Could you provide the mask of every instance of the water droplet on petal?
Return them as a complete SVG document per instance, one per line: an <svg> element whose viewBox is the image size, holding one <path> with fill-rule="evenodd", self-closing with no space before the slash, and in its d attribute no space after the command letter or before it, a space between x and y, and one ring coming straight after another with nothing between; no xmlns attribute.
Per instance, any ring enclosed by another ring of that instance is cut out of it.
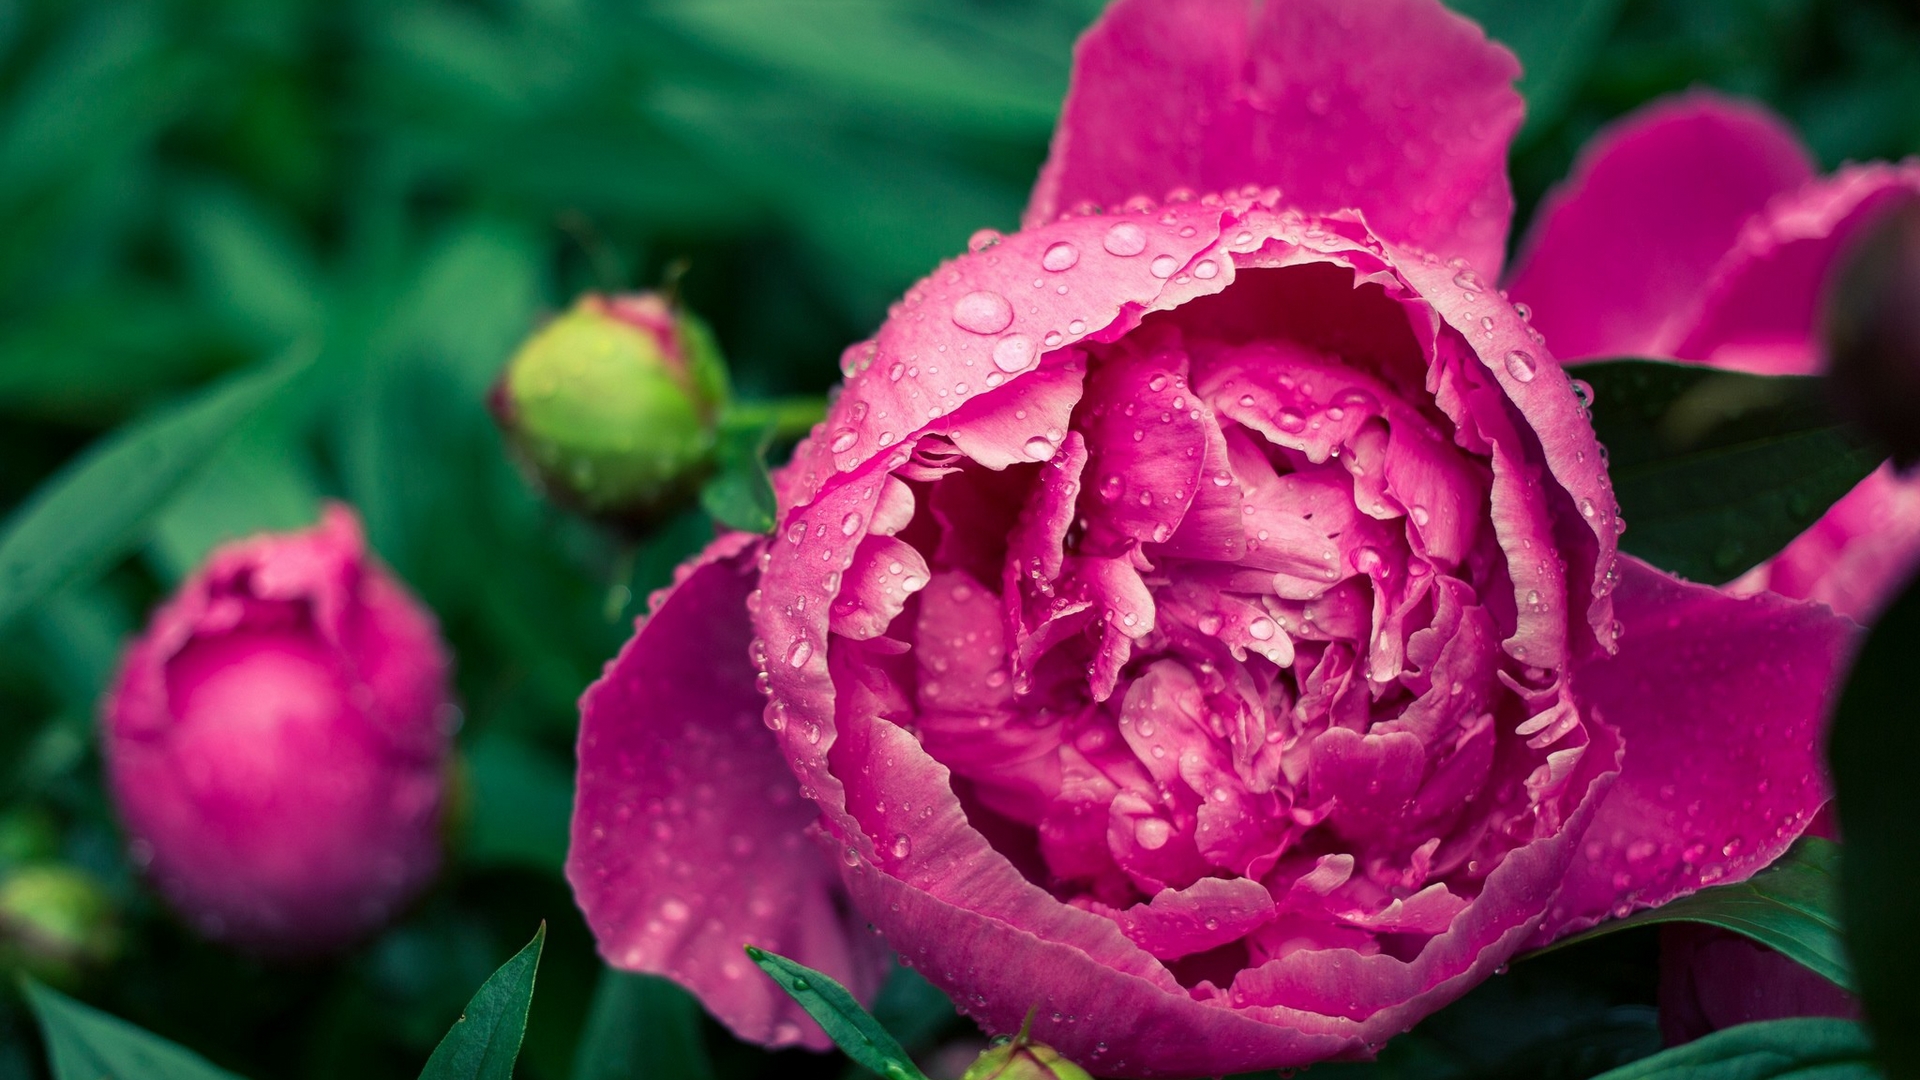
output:
<svg viewBox="0 0 1920 1080"><path fill-rule="evenodd" d="M977 252L996 245L1003 239L1003 235L997 230L990 228L983 228L970 235L968 242L969 251Z"/></svg>
<svg viewBox="0 0 1920 1080"><path fill-rule="evenodd" d="M851 536L858 532L862 524L862 519L860 513L850 513L843 519L841 530L843 536Z"/></svg>
<svg viewBox="0 0 1920 1080"><path fill-rule="evenodd" d="M891 852L896 859L905 859L911 854L911 839L904 834L897 834L891 846Z"/></svg>
<svg viewBox="0 0 1920 1080"><path fill-rule="evenodd" d="M1276 632L1275 624L1267 618L1261 617L1253 620L1248 624L1247 629L1248 635L1260 641L1270 640Z"/></svg>
<svg viewBox="0 0 1920 1080"><path fill-rule="evenodd" d="M1171 837L1171 826L1166 820L1156 817L1142 818L1136 825L1135 834L1139 845L1148 850L1156 850L1165 845Z"/></svg>
<svg viewBox="0 0 1920 1080"><path fill-rule="evenodd" d="M1505 359L1505 364L1508 371L1515 380L1524 383L1530 382L1537 374L1537 362L1531 354L1523 350L1515 350L1508 353Z"/></svg>
<svg viewBox="0 0 1920 1080"><path fill-rule="evenodd" d="M995 345L992 351L992 358L996 366L1005 372L1012 373L1023 371L1030 365L1035 353L1033 341L1028 335L1015 333L1000 339Z"/></svg>
<svg viewBox="0 0 1920 1080"><path fill-rule="evenodd" d="M1009 302L998 293L983 290L969 293L961 297L955 304L952 311L952 318L955 324L968 331L979 334L991 334L1003 331L1013 320L1013 311Z"/></svg>
<svg viewBox="0 0 1920 1080"><path fill-rule="evenodd" d="M1047 248L1042 257L1042 265L1045 270L1055 272L1065 271L1076 265L1079 258L1079 252L1073 244L1062 241L1053 244Z"/></svg>
<svg viewBox="0 0 1920 1080"><path fill-rule="evenodd" d="M1282 410L1276 415L1275 420L1277 424L1282 430L1290 432L1298 432L1304 429L1306 425L1305 419L1298 413L1292 410Z"/></svg>
<svg viewBox="0 0 1920 1080"><path fill-rule="evenodd" d="M858 433L850 428L843 428L836 433L830 445L830 450L835 453L842 453L852 448L858 440Z"/></svg>
<svg viewBox="0 0 1920 1080"><path fill-rule="evenodd" d="M1149 265L1149 271L1154 277L1164 279L1170 277L1179 266L1179 261L1171 255L1161 255L1154 258Z"/></svg>
<svg viewBox="0 0 1920 1080"><path fill-rule="evenodd" d="M1108 230L1103 239L1103 246L1106 251L1116 256L1127 257L1137 255L1145 249L1147 242L1147 236L1143 227L1133 221L1123 221L1115 224Z"/></svg>
<svg viewBox="0 0 1920 1080"><path fill-rule="evenodd" d="M794 642L789 649L786 656L787 663L792 667L797 668L803 667L811 658L813 654L813 647L807 640L801 639Z"/></svg>
<svg viewBox="0 0 1920 1080"><path fill-rule="evenodd" d="M1050 441L1042 436L1036 436L1026 441L1024 445L1024 450L1028 457L1037 461L1045 461L1054 456L1058 448Z"/></svg>

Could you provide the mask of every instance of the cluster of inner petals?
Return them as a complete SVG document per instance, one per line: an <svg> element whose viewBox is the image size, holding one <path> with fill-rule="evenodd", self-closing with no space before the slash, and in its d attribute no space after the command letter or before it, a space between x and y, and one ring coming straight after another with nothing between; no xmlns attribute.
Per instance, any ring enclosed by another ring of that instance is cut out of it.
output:
<svg viewBox="0 0 1920 1080"><path fill-rule="evenodd" d="M1560 827L1585 730L1559 671L1528 666L1518 616L1549 603L1512 565L1550 566L1548 522L1503 523L1494 510L1493 438L1514 440L1510 414L1476 417L1498 390L1465 343L1430 360L1409 332L1345 352L1336 333L1215 333L1206 299L1149 318L1115 343L1084 342L1046 353L1038 369L1084 373L1068 431L1053 433L1045 459L990 470L938 435L921 436L893 469L833 612L834 630L903 660L880 665L902 705L893 716L947 769L972 823L1025 874L1064 902L1107 916L1198 993L1227 993L1237 972L1304 950L1337 949L1411 957L1467 907L1506 853ZM1407 322L1412 300L1331 265L1247 272L1240 287L1301 308L1280 324L1310 327L1315 296L1335 287L1375 318Z"/></svg>

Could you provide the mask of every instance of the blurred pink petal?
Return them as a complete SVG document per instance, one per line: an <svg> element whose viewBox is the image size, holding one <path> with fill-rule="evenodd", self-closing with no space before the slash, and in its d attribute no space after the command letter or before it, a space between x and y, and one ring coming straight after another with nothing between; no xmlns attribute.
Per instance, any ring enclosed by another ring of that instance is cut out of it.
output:
<svg viewBox="0 0 1920 1080"><path fill-rule="evenodd" d="M1643 108L1600 132L1583 150L1571 176L1547 197L1507 283L1514 299L1532 306L1534 323L1564 359L1649 355L1663 351L1698 318L1703 285L1741 234L1743 227L1777 195L1794 191L1814 177L1814 165L1792 131L1768 110L1707 91L1696 91Z"/></svg>
<svg viewBox="0 0 1920 1080"><path fill-rule="evenodd" d="M1358 209L1385 238L1465 259L1489 278L1499 275L1513 202L1504 167L1507 145L1522 119L1523 104L1511 85L1521 70L1511 54L1436 0L1313 0L1260 4L1242 0L1123 0L1110 8L1076 48L1073 84L1023 223L1031 229L1086 201L1113 209L1136 195L1158 200L1177 188L1201 194L1278 186L1287 204L1308 213Z"/></svg>

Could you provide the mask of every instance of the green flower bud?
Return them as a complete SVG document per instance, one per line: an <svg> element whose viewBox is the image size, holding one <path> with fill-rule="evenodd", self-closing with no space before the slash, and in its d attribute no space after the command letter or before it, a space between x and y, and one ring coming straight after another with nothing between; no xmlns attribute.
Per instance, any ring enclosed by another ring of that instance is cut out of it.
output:
<svg viewBox="0 0 1920 1080"><path fill-rule="evenodd" d="M710 465L718 416L730 398L726 367L710 332L698 320L656 293L610 296L589 294L531 336L511 359L491 395L490 405L513 447L551 498L605 520L639 526L666 516L695 494Z"/></svg>
<svg viewBox="0 0 1920 1080"><path fill-rule="evenodd" d="M15 870L0 881L0 967L23 969L45 982L72 986L86 970L106 964L118 953L121 935L109 898L99 883L86 873L59 864L40 864Z"/></svg>
<svg viewBox="0 0 1920 1080"><path fill-rule="evenodd" d="M1032 1041L1023 1027L1022 1034L989 1047L964 1072L961 1080L1092 1080L1088 1072L1047 1045Z"/></svg>

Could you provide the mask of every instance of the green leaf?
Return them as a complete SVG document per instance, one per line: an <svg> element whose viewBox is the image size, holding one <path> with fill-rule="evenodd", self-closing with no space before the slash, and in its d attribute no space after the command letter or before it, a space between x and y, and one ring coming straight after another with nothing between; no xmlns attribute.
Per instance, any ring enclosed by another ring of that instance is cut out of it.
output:
<svg viewBox="0 0 1920 1080"><path fill-rule="evenodd" d="M583 1034L575 1052L572 1080L712 1080L714 1072L701 1038L701 1008L687 992L665 978L606 969L600 977Z"/></svg>
<svg viewBox="0 0 1920 1080"><path fill-rule="evenodd" d="M304 348L272 363L220 383L187 402L138 421L100 441L46 483L15 512L0 536L0 625L63 584L104 568L136 542L150 520L217 450L236 427L304 369L312 355Z"/></svg>
<svg viewBox="0 0 1920 1080"><path fill-rule="evenodd" d="M236 1074L220 1069L193 1052L120 1019L79 1002L30 979L22 979L23 989L38 1019L48 1051L54 1080L241 1080Z"/></svg>
<svg viewBox="0 0 1920 1080"><path fill-rule="evenodd" d="M1920 583L1913 583L1880 618L1860 650L1835 712L1828 748L1840 828L1847 844L1841 875L1842 913L1849 932L1847 944L1868 1018L1889 1074L1906 1077L1920 1075L1920 985L1914 973L1920 962L1920 922L1914 919L1915 896L1920 896L1920 867L1913 845L1915 823L1920 821L1920 785L1915 782L1914 763L1920 760L1920 724L1913 680L1915 658L1920 655Z"/></svg>
<svg viewBox="0 0 1920 1080"><path fill-rule="evenodd" d="M1577 366L1569 373L1592 385L1593 426L1610 455L1609 467L1628 527L1621 540L1623 550L1691 580L1717 584L1731 580L1779 551L1880 464L1885 454L1839 423L1827 409L1820 379L1800 376L1760 376L1693 365L1622 358Z"/></svg>
<svg viewBox="0 0 1920 1080"><path fill-rule="evenodd" d="M546 935L546 925L543 921L531 942L495 971L472 996L456 1023L441 1040L420 1074L421 1080L510 1080L523 1038L540 956Z"/></svg>
<svg viewBox="0 0 1920 1080"><path fill-rule="evenodd" d="M771 532L775 523L776 503L765 461L765 455L775 430L771 423L722 421L714 453L715 471L700 492L700 504L717 521L728 528L759 533Z"/></svg>
<svg viewBox="0 0 1920 1080"><path fill-rule="evenodd" d="M1853 1080L1873 1080L1881 1075L1868 1058L1869 1045L1864 1029L1857 1022L1825 1018L1799 1018L1745 1024L1722 1030L1600 1075L1596 1080Z"/></svg>
<svg viewBox="0 0 1920 1080"><path fill-rule="evenodd" d="M1839 924L1838 878L1841 862L1841 845L1816 837L1804 837L1771 865L1746 881L1706 888L1662 906L1605 923L1552 945L1549 952L1622 930L1658 923L1687 922L1705 923L1738 933L1777 951L1848 991L1854 990Z"/></svg>
<svg viewBox="0 0 1920 1080"><path fill-rule="evenodd" d="M747 945L746 954L821 1025L831 1039L853 1060L887 1080L927 1080L911 1059L889 1032L862 1008L847 989L830 977L773 953Z"/></svg>

